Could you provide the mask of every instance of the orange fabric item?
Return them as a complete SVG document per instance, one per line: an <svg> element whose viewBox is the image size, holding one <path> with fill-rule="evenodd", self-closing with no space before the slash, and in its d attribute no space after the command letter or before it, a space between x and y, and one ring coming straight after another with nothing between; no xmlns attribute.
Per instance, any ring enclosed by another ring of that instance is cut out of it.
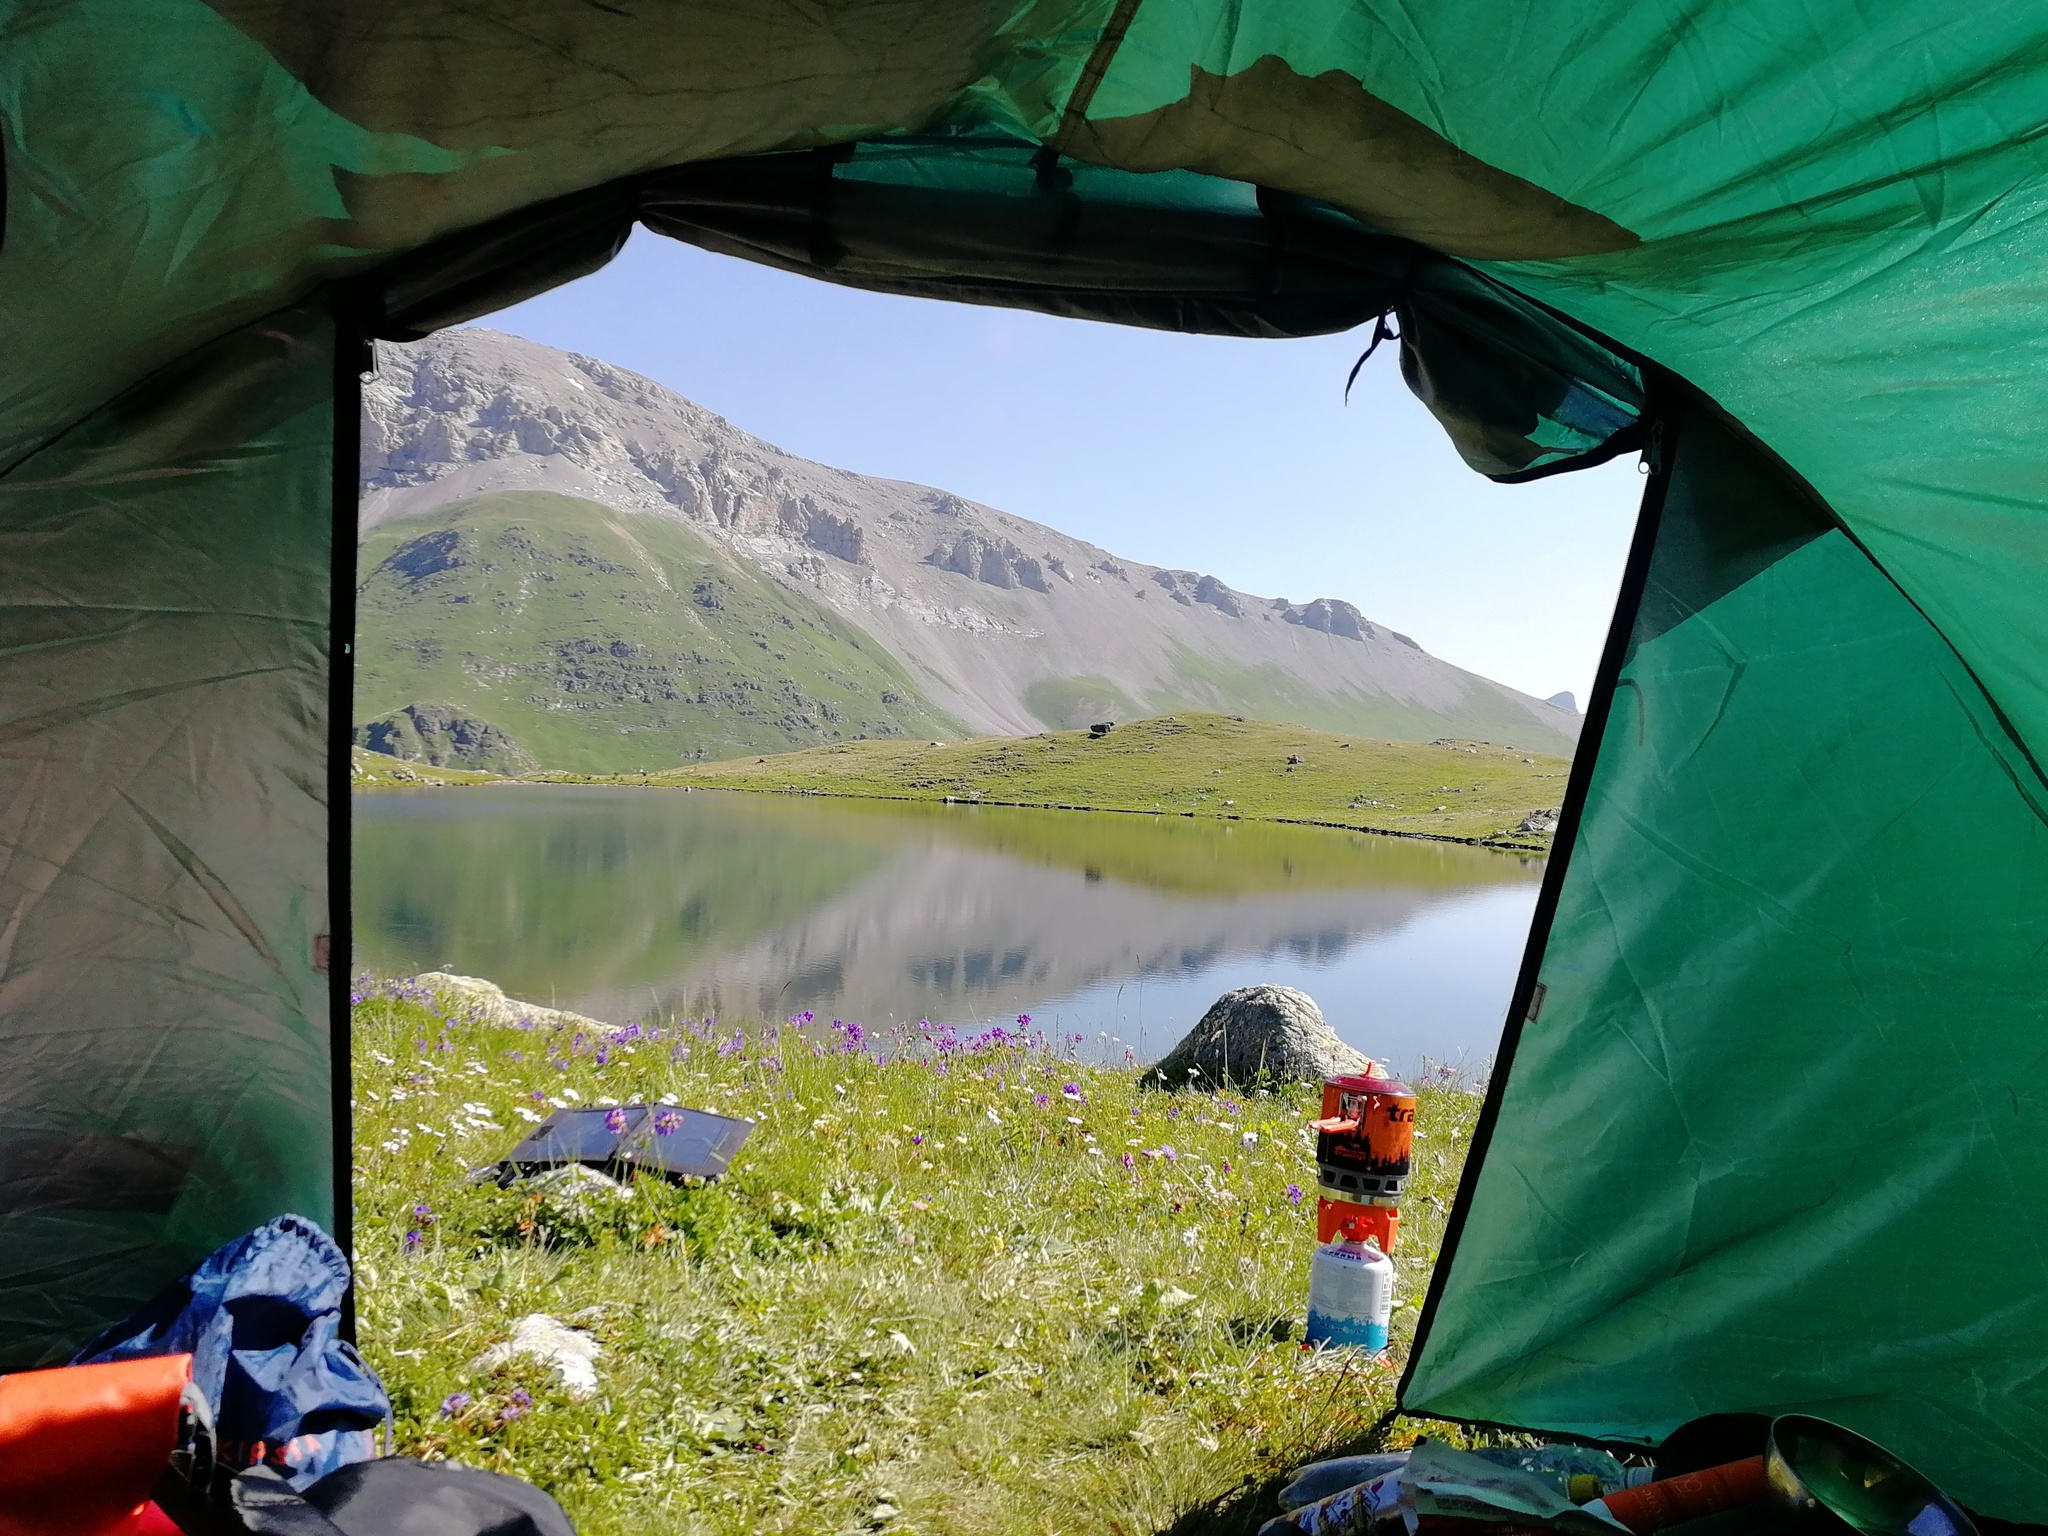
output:
<svg viewBox="0 0 2048 1536"><path fill-rule="evenodd" d="M1627 1489L1606 1495L1603 1502L1608 1512L1639 1536L1692 1520L1764 1502L1770 1493L1762 1455Z"/></svg>
<svg viewBox="0 0 2048 1536"><path fill-rule="evenodd" d="M163 1525L152 1526L149 1497L177 1442L180 1396L191 1374L189 1354L21 1373L0 1377L0 1536L145 1536Z"/></svg>

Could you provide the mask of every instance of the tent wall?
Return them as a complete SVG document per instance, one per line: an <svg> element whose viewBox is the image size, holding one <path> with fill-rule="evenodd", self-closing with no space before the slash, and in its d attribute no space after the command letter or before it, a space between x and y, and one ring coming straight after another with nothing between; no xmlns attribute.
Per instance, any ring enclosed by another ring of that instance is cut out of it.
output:
<svg viewBox="0 0 2048 1536"><path fill-rule="evenodd" d="M2048 1320L2048 787L1952 648L1801 486L1704 407L1677 425L1647 577L1568 853L1545 896L1556 904L1507 1046L1402 1399L1409 1410L1598 1437L1649 1441L1707 1411L1815 1412L1889 1444L1979 1510L2020 1519L2048 1514L2048 1393L2040 1352Z"/></svg>
<svg viewBox="0 0 2048 1536"><path fill-rule="evenodd" d="M0 1369L62 1358L220 1244L286 1209L334 1221L328 976L319 970L329 917L328 676L334 444L334 329L323 304L272 314L157 373L0 477L0 1061Z"/></svg>

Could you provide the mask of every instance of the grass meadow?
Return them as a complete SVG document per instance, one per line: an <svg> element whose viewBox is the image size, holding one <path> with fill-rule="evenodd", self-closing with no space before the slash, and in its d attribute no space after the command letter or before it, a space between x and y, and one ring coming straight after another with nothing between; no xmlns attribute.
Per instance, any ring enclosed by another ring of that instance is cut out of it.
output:
<svg viewBox="0 0 2048 1536"><path fill-rule="evenodd" d="M1546 851L1551 835L1519 830L1529 813L1561 806L1569 760L1483 741L1391 741L1333 734L1303 727L1190 711L1120 724L1101 739L1081 730L947 742L891 740L850 741L778 755L707 763L650 774L616 776L608 782L1106 811L1238 821L1285 821Z"/></svg>
<svg viewBox="0 0 2048 1536"><path fill-rule="evenodd" d="M1303 1353L1300 1342L1314 1221L1310 1086L1170 1092L1141 1087L1137 1068L1076 1064L1093 1042L1049 1037L1022 1020L974 1036L912 1026L883 1039L826 1019L744 1027L702 1019L587 1033L485 1028L411 983L361 983L354 1012L360 1336L393 1396L401 1451L516 1472L555 1493L587 1536L657 1533L1184 1533L1252 1530L1290 1468L1368 1437L1388 1406L1480 1100L1448 1080L1419 1084L1417 1168L1400 1241L1393 1359ZM645 1177L622 1199L570 1198L468 1181L553 1107L665 1100L752 1119L757 1126L726 1180L684 1187ZM533 1358L486 1369L477 1358L537 1311L588 1330L601 1346L595 1394L576 1396Z"/></svg>

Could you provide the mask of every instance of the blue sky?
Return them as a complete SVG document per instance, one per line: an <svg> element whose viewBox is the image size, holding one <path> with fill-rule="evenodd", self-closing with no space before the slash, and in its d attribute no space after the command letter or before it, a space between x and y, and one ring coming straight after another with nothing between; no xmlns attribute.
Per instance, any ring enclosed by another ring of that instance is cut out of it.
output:
<svg viewBox="0 0 2048 1536"><path fill-rule="evenodd" d="M1358 335L1280 342L1180 336L985 308L866 294L740 262L638 231L615 263L594 276L490 317L488 326L601 359L657 379L749 431L800 455L852 470L924 483L1039 521L1139 561L1202 571L1259 596L1343 598L1446 659L1541 697L1570 689L1583 706L1605 632L1642 484L1633 459L1521 487L1496 486L1465 469L1439 428L1401 383L1391 345L1366 365L1346 407L1342 384L1363 343Z"/></svg>

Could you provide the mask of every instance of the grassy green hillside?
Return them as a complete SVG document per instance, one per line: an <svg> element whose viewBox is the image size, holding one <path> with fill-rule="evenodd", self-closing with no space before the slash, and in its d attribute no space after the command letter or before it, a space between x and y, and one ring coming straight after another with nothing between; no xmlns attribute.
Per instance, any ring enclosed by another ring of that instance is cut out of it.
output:
<svg viewBox="0 0 2048 1536"><path fill-rule="evenodd" d="M359 746L352 749L351 782L356 787L439 786L467 786L495 782L499 776L492 773L449 768L438 768L422 764L400 761L382 753L370 751Z"/></svg>
<svg viewBox="0 0 2048 1536"><path fill-rule="evenodd" d="M1098 739L1084 731L944 743L854 742L744 762L701 765L661 774L651 781L752 790L1170 813L1231 819L1307 821L1357 829L1544 846L1549 837L1517 831L1525 815L1561 804L1569 762L1483 742L1409 743L1346 736L1225 716L1189 713L1131 722Z"/></svg>
<svg viewBox="0 0 2048 1536"><path fill-rule="evenodd" d="M940 735L958 727L926 704L902 667L860 629L727 555L678 522L620 515L596 503L548 493L516 492L478 497L378 526L361 545L356 718L361 729L381 720L380 736L416 750L423 734L441 743L443 764L518 769L534 763L577 772L619 772L860 738Z"/></svg>

